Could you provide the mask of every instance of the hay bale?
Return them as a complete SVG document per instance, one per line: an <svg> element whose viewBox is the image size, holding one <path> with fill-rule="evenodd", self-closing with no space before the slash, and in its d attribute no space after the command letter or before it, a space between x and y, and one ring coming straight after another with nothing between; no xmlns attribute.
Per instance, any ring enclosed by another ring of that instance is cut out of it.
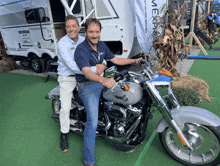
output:
<svg viewBox="0 0 220 166"><path fill-rule="evenodd" d="M18 67L15 61L14 59L13 61L13 59L9 57L3 56L1 61L0 59L0 73L3 73L8 72L12 70L19 68Z"/></svg>
<svg viewBox="0 0 220 166"><path fill-rule="evenodd" d="M173 79L173 83L172 85L173 89L178 88L187 89L191 89L195 91L199 94L199 98L201 102L203 100L206 101L204 100L211 102L211 99L208 94L209 88L208 84L203 80L195 77L193 76L188 75L186 76L174 77Z"/></svg>

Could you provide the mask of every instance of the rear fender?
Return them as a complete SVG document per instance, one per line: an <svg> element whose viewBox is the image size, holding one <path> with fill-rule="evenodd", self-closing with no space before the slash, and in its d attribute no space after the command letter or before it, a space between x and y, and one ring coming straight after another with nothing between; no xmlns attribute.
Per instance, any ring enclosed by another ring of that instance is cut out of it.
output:
<svg viewBox="0 0 220 166"><path fill-rule="evenodd" d="M220 126L220 118L216 115L204 109L198 107L188 106L180 106L182 107L172 109L171 112L173 118L180 128L183 129L185 123L195 123L204 125L208 126L212 126L216 127ZM162 118L158 124L156 128L157 132L161 132L166 128L170 126L168 122L167 122L165 118Z"/></svg>
<svg viewBox="0 0 220 166"><path fill-rule="evenodd" d="M57 86L49 92L47 96L44 98L48 99L52 98L56 98L60 96L60 93L59 88L60 90L59 86L60 85Z"/></svg>

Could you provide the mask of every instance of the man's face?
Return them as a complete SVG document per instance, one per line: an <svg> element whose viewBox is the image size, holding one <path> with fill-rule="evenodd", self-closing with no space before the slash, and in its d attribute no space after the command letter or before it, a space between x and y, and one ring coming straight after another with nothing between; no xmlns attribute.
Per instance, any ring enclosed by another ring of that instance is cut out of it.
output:
<svg viewBox="0 0 220 166"><path fill-rule="evenodd" d="M78 25L76 20L72 19L66 21L66 25L65 28L68 35L71 39L75 41L77 38L78 40L78 34L80 30L81 27Z"/></svg>
<svg viewBox="0 0 220 166"><path fill-rule="evenodd" d="M98 42L100 38L100 32L101 34L100 26L97 24L93 23L89 25L86 33L85 33L87 37L87 39L90 45L97 45Z"/></svg>

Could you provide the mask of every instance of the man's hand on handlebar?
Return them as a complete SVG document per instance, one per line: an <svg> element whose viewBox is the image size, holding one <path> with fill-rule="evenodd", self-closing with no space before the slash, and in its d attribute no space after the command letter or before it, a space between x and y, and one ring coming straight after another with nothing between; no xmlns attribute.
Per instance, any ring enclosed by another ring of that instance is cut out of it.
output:
<svg viewBox="0 0 220 166"><path fill-rule="evenodd" d="M139 62L142 58L143 60L142 56L141 58L135 59L135 63L138 64L139 64Z"/></svg>

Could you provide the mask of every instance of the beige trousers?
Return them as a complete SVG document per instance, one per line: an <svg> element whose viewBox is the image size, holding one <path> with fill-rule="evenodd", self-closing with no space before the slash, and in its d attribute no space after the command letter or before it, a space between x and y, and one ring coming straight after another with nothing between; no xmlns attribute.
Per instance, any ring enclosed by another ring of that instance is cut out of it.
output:
<svg viewBox="0 0 220 166"><path fill-rule="evenodd" d="M72 92L76 86L76 82L77 84L75 77L69 76L70 77L58 76L58 80L60 89L60 95L61 107L59 119L60 119L60 131L65 134L66 133L68 133L70 129L70 120L69 115L70 117L70 112L72 101L72 97L73 93Z"/></svg>

